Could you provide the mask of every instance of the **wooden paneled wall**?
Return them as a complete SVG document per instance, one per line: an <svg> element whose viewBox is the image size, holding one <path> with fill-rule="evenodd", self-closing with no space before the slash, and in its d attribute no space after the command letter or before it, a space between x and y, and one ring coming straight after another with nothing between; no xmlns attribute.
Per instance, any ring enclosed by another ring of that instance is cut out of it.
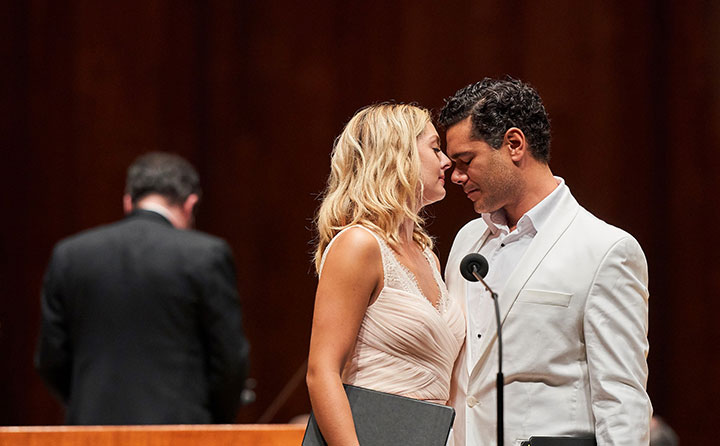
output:
<svg viewBox="0 0 720 446"><path fill-rule="evenodd" d="M720 312L720 242L717 229L720 185L720 2L620 1L597 2L513 0L317 2L192 1L56 2L30 0L0 5L2 106L0 178L4 204L0 249L0 425L56 424L62 422L62 410L32 371L32 358L38 326L40 281L53 244L63 236L120 218L125 169L138 154L155 149L176 151L198 166L206 193L198 217L198 228L226 238L234 248L248 334L252 344L252 375L257 381L257 401L243 408L237 421L251 424L264 416L278 423L310 410L304 383L285 389L289 399L274 414L266 411L302 365L307 353L315 282L311 266L311 221L326 177L331 143L355 109L382 100L416 101L437 110L454 90L485 76L514 75L535 85L543 97L553 122L553 172L564 177L579 201L598 216L633 233L645 249L651 273L650 354L650 392L656 411L676 429L685 445L709 439L715 430L715 404L720 395L717 316ZM441 259L445 260L455 232L475 214L458 188L448 183L448 198L429 209Z"/></svg>

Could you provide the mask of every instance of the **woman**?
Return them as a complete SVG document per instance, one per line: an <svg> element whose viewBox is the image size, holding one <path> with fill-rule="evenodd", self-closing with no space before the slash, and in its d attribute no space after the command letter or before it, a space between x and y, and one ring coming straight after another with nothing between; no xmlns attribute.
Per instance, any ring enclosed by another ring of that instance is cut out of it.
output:
<svg viewBox="0 0 720 446"><path fill-rule="evenodd" d="M461 308L449 296L440 275L439 261L432 251L432 240L422 227L423 220L419 214L423 206L445 198L444 175L451 162L440 149L440 141L427 110L416 106L400 104L381 104L364 108L353 117L335 143L328 186L317 216L318 244L315 259L319 280L316 296L307 375L307 383L314 413L321 431L329 445L357 445L358 441L343 383L445 404L448 400L452 367L465 336L465 324Z"/></svg>

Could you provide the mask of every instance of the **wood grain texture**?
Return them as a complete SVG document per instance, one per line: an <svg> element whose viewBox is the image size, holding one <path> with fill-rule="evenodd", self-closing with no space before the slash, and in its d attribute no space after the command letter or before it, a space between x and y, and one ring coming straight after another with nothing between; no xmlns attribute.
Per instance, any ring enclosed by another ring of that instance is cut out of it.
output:
<svg viewBox="0 0 720 446"><path fill-rule="evenodd" d="M122 446L126 445L141 446L223 446L242 445L265 446L297 446L302 440L304 433L304 426L294 425L223 425L216 426L198 425L178 425L176 426L98 426L76 427L12 427L0 428L0 443L4 446Z"/></svg>

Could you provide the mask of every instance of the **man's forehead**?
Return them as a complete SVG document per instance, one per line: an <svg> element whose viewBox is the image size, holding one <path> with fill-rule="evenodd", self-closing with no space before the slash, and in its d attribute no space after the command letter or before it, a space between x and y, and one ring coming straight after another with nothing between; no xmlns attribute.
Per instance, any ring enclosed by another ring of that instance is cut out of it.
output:
<svg viewBox="0 0 720 446"><path fill-rule="evenodd" d="M472 124L471 119L468 115L468 117L452 125L447 128L446 133L448 135L452 134L454 136L462 136L469 137L470 133L472 129Z"/></svg>
<svg viewBox="0 0 720 446"><path fill-rule="evenodd" d="M472 143L471 132L471 125L468 117L465 120L461 121L447 129L446 133L447 151L449 157L453 159L472 151L471 147L468 146Z"/></svg>

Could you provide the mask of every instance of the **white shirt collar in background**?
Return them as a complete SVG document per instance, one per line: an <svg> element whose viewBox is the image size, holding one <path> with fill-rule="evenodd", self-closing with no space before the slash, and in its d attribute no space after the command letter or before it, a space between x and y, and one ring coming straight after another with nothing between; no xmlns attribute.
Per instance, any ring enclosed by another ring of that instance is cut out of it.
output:
<svg viewBox="0 0 720 446"><path fill-rule="evenodd" d="M165 207L161 205L156 203L148 202L149 203L144 203L137 208L150 211L155 212L161 215L169 221L172 222L171 214L169 210Z"/></svg>

